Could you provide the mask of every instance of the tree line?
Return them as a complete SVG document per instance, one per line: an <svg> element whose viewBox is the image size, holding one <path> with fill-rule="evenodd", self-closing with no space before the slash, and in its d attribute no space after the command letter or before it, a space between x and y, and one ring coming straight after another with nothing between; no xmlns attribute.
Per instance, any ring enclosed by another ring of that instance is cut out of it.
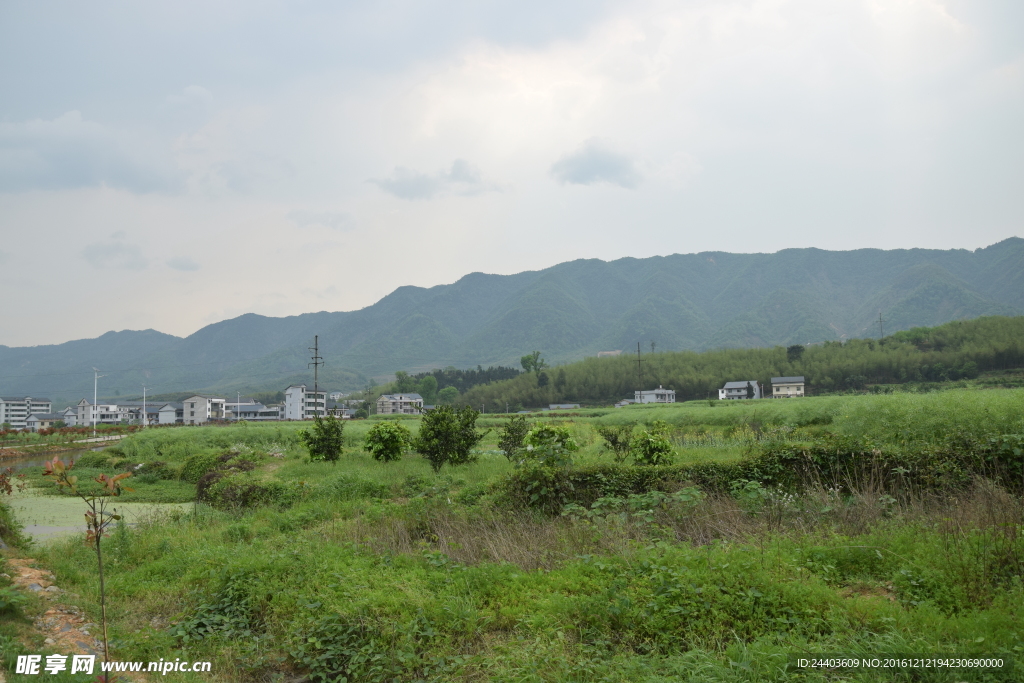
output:
<svg viewBox="0 0 1024 683"><path fill-rule="evenodd" d="M968 321L956 321L932 328L914 328L879 339L860 339L826 342L820 345L746 349L725 349L702 352L664 352L645 355L639 372L636 357L588 358L580 362L518 374L511 379L473 386L458 399L463 403L503 412L506 404L534 407L563 402L609 403L632 396L642 379L644 390L660 386L676 390L677 401L713 398L726 381L756 381L768 386L773 376L804 376L811 394L862 389L869 384L896 384L971 379L986 371L1024 368L1024 317L991 316Z"/></svg>

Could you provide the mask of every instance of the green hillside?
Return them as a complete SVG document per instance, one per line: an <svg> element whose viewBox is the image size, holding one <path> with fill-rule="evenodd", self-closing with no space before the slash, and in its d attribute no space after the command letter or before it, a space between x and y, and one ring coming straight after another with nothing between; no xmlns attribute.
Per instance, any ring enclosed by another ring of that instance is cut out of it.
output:
<svg viewBox="0 0 1024 683"><path fill-rule="evenodd" d="M891 384L911 382L936 382L975 378L984 371L1024 368L1024 317L988 317L967 321L956 321L934 328L915 328L893 334L881 340L861 339L794 348L725 349L703 352L667 352L642 355L643 389L650 389L660 385L677 391L677 401L717 397L717 390L727 381L756 380L769 387L771 377L803 375L812 393L861 388L868 384ZM607 358L588 358L583 361L472 388L460 400L474 406L484 405L489 410L504 411L506 404L533 407L562 402L609 403L632 396L640 381L636 355Z"/></svg>
<svg viewBox="0 0 1024 683"><path fill-rule="evenodd" d="M382 380L401 367L414 373L443 367L516 366L521 355L540 348L551 363L573 362L602 351L635 349L637 342L665 351L784 346L877 336L880 313L887 332L984 316L1024 314L1024 240L1016 237L979 250L864 250L832 252L815 249L789 249L773 254L699 253L613 261L579 260L509 276L472 273L451 284L429 288L401 287L368 308L349 312L322 312L279 318L248 314L205 327L184 339L150 330L111 332L95 339L50 346L11 348L0 346L0 393L75 400L92 392L92 367L103 370L102 393L108 396L138 394L143 383L162 393L194 391L278 390L291 381L312 381L306 366L307 348L319 334L326 386L341 389L361 388L371 376Z"/></svg>

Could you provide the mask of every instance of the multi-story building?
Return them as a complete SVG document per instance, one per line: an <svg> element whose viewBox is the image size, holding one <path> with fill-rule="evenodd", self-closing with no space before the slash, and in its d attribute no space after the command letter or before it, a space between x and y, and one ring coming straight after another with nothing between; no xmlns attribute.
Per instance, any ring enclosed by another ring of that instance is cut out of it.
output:
<svg viewBox="0 0 1024 683"><path fill-rule="evenodd" d="M82 426L90 426L94 424L159 424L159 409L164 404L160 402L126 401L115 403L100 403L94 404L86 399L82 399L75 408L75 424Z"/></svg>
<svg viewBox="0 0 1024 683"><path fill-rule="evenodd" d="M326 391L308 391L306 385L291 385L285 391L285 411L282 419L293 420L309 420L318 415L322 417L326 414Z"/></svg>
<svg viewBox="0 0 1024 683"><path fill-rule="evenodd" d="M174 402L170 403L165 403L159 406L157 424L179 424L184 422L184 404L180 402Z"/></svg>
<svg viewBox="0 0 1024 683"><path fill-rule="evenodd" d="M793 376L789 377L773 377L771 381L772 383L772 398L778 398L799 397L805 395L805 380L804 376Z"/></svg>
<svg viewBox="0 0 1024 683"><path fill-rule="evenodd" d="M72 427L73 426L77 426L77 408L73 406L66 408L62 411L62 419L66 426Z"/></svg>
<svg viewBox="0 0 1024 683"><path fill-rule="evenodd" d="M49 399L25 397L0 397L0 423L7 424L14 429L26 429L26 421L29 416L35 413L50 413L52 409L52 403Z"/></svg>
<svg viewBox="0 0 1024 683"><path fill-rule="evenodd" d="M203 424L210 421L225 419L226 413L225 407L226 399L207 395L195 395L183 400L183 424Z"/></svg>
<svg viewBox="0 0 1024 683"><path fill-rule="evenodd" d="M665 389L659 385L658 389L643 391L634 391L634 403L674 403L676 399L675 391L670 389Z"/></svg>
<svg viewBox="0 0 1024 683"><path fill-rule="evenodd" d="M748 399L758 399L762 398L761 388L756 380L750 380L748 381L741 381L727 382L719 392L719 400L725 400Z"/></svg>
<svg viewBox="0 0 1024 683"><path fill-rule="evenodd" d="M418 393L410 393L406 394L381 395L377 401L377 414L418 414L423 412L423 399Z"/></svg>

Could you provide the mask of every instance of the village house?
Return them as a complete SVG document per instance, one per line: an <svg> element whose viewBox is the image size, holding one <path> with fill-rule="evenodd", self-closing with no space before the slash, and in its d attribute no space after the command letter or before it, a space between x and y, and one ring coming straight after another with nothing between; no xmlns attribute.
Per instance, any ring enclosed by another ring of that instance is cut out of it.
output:
<svg viewBox="0 0 1024 683"><path fill-rule="evenodd" d="M195 395L183 400L183 424L202 424L214 420L225 420L225 407L226 399L218 397L205 395Z"/></svg>
<svg viewBox="0 0 1024 683"><path fill-rule="evenodd" d="M723 388L719 389L719 400L725 400L750 399L758 399L762 398L762 393L761 388L756 380L749 380L747 381L739 381L727 382Z"/></svg>
<svg viewBox="0 0 1024 683"><path fill-rule="evenodd" d="M237 421L239 420L252 421L272 421L281 419L281 406L267 406L249 399L249 401L238 403L234 402L226 404L229 415L229 419Z"/></svg>
<svg viewBox="0 0 1024 683"><path fill-rule="evenodd" d="M25 428L33 432L37 432L41 429L51 428L57 426L64 426L63 419L64 415L61 411L57 413L34 413L26 419Z"/></svg>
<svg viewBox="0 0 1024 683"><path fill-rule="evenodd" d="M317 416L324 416L326 411L326 391L308 391L306 385L291 385L285 391L285 408L283 419L290 420L309 420Z"/></svg>
<svg viewBox="0 0 1024 683"><path fill-rule="evenodd" d="M418 393L408 393L406 394L386 394L379 397L377 401L377 414L385 415L388 414L420 414L423 410L423 399Z"/></svg>
<svg viewBox="0 0 1024 683"><path fill-rule="evenodd" d="M774 377L771 379L772 385L772 398L778 398L798 397L805 395L805 380L804 376L793 376L789 377Z"/></svg>
<svg viewBox="0 0 1024 683"><path fill-rule="evenodd" d="M676 392L671 389L664 389L660 384L658 388L653 390L639 391L634 392L633 403L672 403L676 402Z"/></svg>

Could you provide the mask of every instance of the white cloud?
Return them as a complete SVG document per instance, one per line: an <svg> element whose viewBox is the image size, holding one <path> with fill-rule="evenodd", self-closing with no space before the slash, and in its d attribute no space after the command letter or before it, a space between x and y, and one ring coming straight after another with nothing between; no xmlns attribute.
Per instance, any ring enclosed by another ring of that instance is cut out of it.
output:
<svg viewBox="0 0 1024 683"><path fill-rule="evenodd" d="M634 161L627 156L610 150L598 140L590 139L578 150L563 157L551 167L551 173L563 184L571 184L590 185L602 182L634 190L642 179Z"/></svg>
<svg viewBox="0 0 1024 683"><path fill-rule="evenodd" d="M300 227L305 227L317 225L344 232L352 230L356 227L355 221L352 215L346 212L294 210L288 213L287 218Z"/></svg>
<svg viewBox="0 0 1024 683"><path fill-rule="evenodd" d="M124 231L115 231L109 240L87 244L81 250L82 257L95 268L102 270L143 270L148 267L149 259L144 256L139 246L125 241L126 237Z"/></svg>
<svg viewBox="0 0 1024 683"><path fill-rule="evenodd" d="M181 179L166 149L143 136L85 120L79 111L70 111L52 120L37 119L20 123L0 123L0 191L12 192L37 189L64 189L103 186L123 188L138 192L165 191L179 187Z"/></svg>
<svg viewBox="0 0 1024 683"><path fill-rule="evenodd" d="M185 256L179 256L167 259L166 264L173 269L185 272L198 271L201 266L196 261L189 257Z"/></svg>
<svg viewBox="0 0 1024 683"><path fill-rule="evenodd" d="M435 285L474 271L511 273L577 258L611 258L709 250L773 251L784 247L979 247L1021 232L1024 208L1017 181L1024 173L1024 33L1024 4L973 0L644 0L463 3L435 0L397 12L387 3L251 3L241 8L204 4L202 27L195 24L199 4L92 6L57 13L29 4L6 24L0 62L20 65L0 73L0 246L7 254L0 278L65 304L59 282L39 290L35 273L52 268L67 282L107 267L120 276L154 264L185 289L187 305L171 303L147 310L147 325L184 335L219 317L249 311L285 316L309 310L307 291L324 293L316 308L353 309L368 305L400 284ZM116 311L78 315L70 299L60 315L13 312L0 343L46 343L67 334L92 335L130 323ZM643 241L622 241L624 228L644 224ZM203 278L189 278L173 270L200 264ZM231 305L201 295L208 287L224 293ZM167 45L190 45L169 61ZM52 59L24 61L23 54L50 54ZM129 237L102 239L118 229ZM38 250L43 233L53 242Z"/></svg>
<svg viewBox="0 0 1024 683"><path fill-rule="evenodd" d="M456 159L448 170L443 170L430 174L419 172L403 167L396 167L389 178L379 179L370 179L368 182L397 197L408 200L430 199L442 194L452 193L465 196L479 194L480 192L498 190L496 186L485 184L478 169L462 159Z"/></svg>

